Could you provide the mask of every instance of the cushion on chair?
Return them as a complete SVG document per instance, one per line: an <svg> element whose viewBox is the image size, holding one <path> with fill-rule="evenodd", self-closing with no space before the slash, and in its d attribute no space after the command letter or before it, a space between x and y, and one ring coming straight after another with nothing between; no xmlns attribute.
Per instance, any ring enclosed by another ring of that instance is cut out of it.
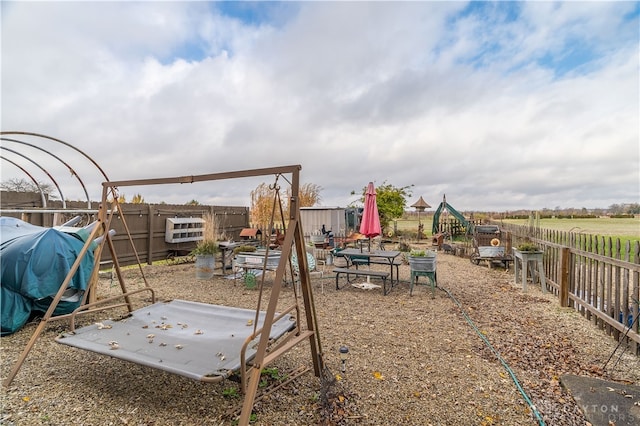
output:
<svg viewBox="0 0 640 426"><path fill-rule="evenodd" d="M308 252L306 253L307 257L307 261L309 269L310 272L316 270L316 260L314 256L310 253ZM293 268L295 273L299 273L299 270L297 256L294 252L294 254L292 254L291 259L293 264Z"/></svg>

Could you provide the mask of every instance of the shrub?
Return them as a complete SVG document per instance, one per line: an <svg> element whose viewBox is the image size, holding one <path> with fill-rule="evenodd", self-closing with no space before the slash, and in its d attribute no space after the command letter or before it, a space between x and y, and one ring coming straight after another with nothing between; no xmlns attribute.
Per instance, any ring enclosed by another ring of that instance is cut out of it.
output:
<svg viewBox="0 0 640 426"><path fill-rule="evenodd" d="M218 253L219 249L217 241L211 240L200 240L190 254L193 255L212 255Z"/></svg>
<svg viewBox="0 0 640 426"><path fill-rule="evenodd" d="M412 257L435 257L436 255L435 251L429 250L411 250L410 254L408 254Z"/></svg>
<svg viewBox="0 0 640 426"><path fill-rule="evenodd" d="M256 247L252 245L242 245L235 248L234 247L233 253L236 254L240 253L241 252L254 252L256 251Z"/></svg>

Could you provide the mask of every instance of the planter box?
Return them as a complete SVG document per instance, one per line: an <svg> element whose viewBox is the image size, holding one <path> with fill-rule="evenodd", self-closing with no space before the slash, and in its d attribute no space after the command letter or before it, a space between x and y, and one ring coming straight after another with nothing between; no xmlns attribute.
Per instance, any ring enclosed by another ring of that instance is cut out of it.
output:
<svg viewBox="0 0 640 426"><path fill-rule="evenodd" d="M523 291L526 291L528 270L531 272L532 282L535 282L536 277L538 277L540 281L543 293L546 292L546 281L543 260L543 251L521 251L513 247L515 283L517 283L520 274L519 269L518 258L521 262L521 271Z"/></svg>
<svg viewBox="0 0 640 426"><path fill-rule="evenodd" d="M409 256L409 262L411 270L413 271L436 272L436 256L430 257L415 257Z"/></svg>
<svg viewBox="0 0 640 426"><path fill-rule="evenodd" d="M264 263L266 252L259 250L255 252L241 252L236 255L236 263L244 266L251 265L255 265L256 269L261 269ZM267 257L266 265L267 269L273 269L277 268L280 260L281 254L279 251L270 251Z"/></svg>
<svg viewBox="0 0 640 426"><path fill-rule="evenodd" d="M544 252L542 251L521 251L515 248L512 249L512 250L515 257L519 259L534 260L541 260Z"/></svg>

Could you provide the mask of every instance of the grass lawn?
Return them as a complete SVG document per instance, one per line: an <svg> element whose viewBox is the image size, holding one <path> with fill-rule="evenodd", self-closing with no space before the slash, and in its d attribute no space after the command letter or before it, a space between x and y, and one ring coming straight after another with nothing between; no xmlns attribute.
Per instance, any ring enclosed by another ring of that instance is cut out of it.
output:
<svg viewBox="0 0 640 426"><path fill-rule="evenodd" d="M640 241L640 217L632 218L612 218L603 217L599 218L579 219L540 219L540 228L562 231L618 238L624 241L628 240L632 241ZM404 232L408 232L417 233L418 223L417 219L399 219L395 222L397 231ZM428 237L432 235L431 231L433 216L431 215L421 216L421 221L424 227L424 235ZM521 225L528 225L528 219L504 219L503 223L511 223ZM395 223L391 221L390 228L393 229Z"/></svg>
<svg viewBox="0 0 640 426"><path fill-rule="evenodd" d="M394 222L396 222L397 230L401 232L412 232L416 235L418 228L418 219L399 219ZM423 225L423 232L425 236L432 236L432 226L433 216L431 215L427 216L421 216L420 221ZM390 229L394 229L394 223L393 220L390 224Z"/></svg>
<svg viewBox="0 0 640 426"><path fill-rule="evenodd" d="M540 219L540 227L544 229L548 229L604 236L609 236L623 239L640 240L640 217L634 218L612 218L603 217L599 218L579 219ZM505 219L504 223L510 223L524 225L528 225L528 220L524 219Z"/></svg>

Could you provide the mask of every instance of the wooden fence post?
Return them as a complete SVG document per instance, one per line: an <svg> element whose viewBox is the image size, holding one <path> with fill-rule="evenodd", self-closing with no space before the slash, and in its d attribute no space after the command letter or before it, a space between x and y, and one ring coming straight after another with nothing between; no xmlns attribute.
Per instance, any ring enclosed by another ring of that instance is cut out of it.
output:
<svg viewBox="0 0 640 426"><path fill-rule="evenodd" d="M147 253L147 264L152 265L153 263L153 239L154 235L153 218L152 205L148 203L147 208L147 230L146 228L147 236L147 244L148 248Z"/></svg>
<svg viewBox="0 0 640 426"><path fill-rule="evenodd" d="M569 286L570 258L571 256L569 247L563 247L561 250L561 255L560 286L560 295L559 293L560 303L561 307L569 307Z"/></svg>

